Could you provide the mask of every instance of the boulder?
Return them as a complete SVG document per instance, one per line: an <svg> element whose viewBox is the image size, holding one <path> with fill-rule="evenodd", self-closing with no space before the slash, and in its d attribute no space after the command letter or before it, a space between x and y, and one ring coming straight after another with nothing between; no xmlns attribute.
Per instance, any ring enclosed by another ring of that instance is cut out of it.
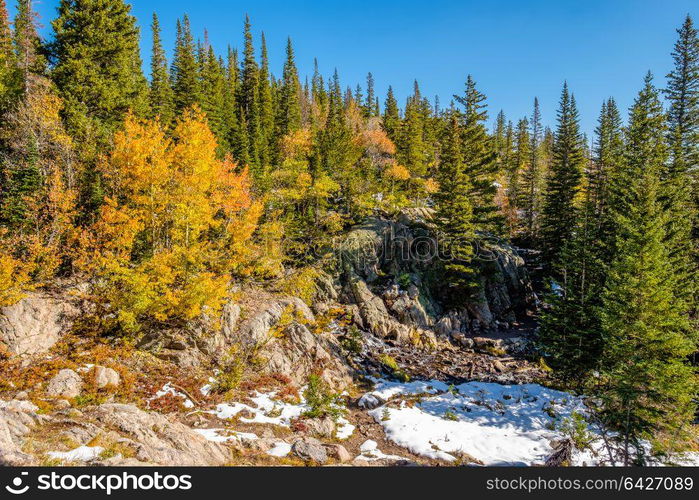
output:
<svg viewBox="0 0 699 500"><path fill-rule="evenodd" d="M101 405L94 410L91 416L101 425L111 428L130 441L130 447L136 451L136 459L142 462L164 466L219 466L225 464L229 458L228 452L221 444L209 441L182 423L172 420L161 414L153 412L146 412L133 405L111 403Z"/></svg>
<svg viewBox="0 0 699 500"><path fill-rule="evenodd" d="M325 444L324 446L326 450L328 456L342 463L346 463L352 461L352 457L348 451L343 445L337 444Z"/></svg>
<svg viewBox="0 0 699 500"><path fill-rule="evenodd" d="M38 413L39 408L29 401L8 401L0 400L0 466L25 466L36 465L35 460L32 456L22 451L22 438L30 432L32 428L46 418Z"/></svg>
<svg viewBox="0 0 699 500"><path fill-rule="evenodd" d="M387 402L377 395L370 393L366 393L359 399L357 404L359 408L368 410L372 410L381 406Z"/></svg>
<svg viewBox="0 0 699 500"><path fill-rule="evenodd" d="M331 417L327 416L323 418L313 418L304 420L303 422L311 435L323 438L328 438L332 437L336 429L336 425L334 421Z"/></svg>
<svg viewBox="0 0 699 500"><path fill-rule="evenodd" d="M70 329L74 318L79 311L72 301L68 299L59 299L40 291L29 295L13 305L0 308L0 343L4 344L10 353L16 355L30 355L44 353L53 346L60 338L62 333Z"/></svg>
<svg viewBox="0 0 699 500"><path fill-rule="evenodd" d="M301 299L294 297L287 298L277 299L267 303L260 307L257 312L247 319L243 321L231 336L231 339L246 347L258 347L264 344L270 340L270 330L277 325L285 314L289 313L292 318L298 318L310 323L316 319L309 308Z"/></svg>
<svg viewBox="0 0 699 500"><path fill-rule="evenodd" d="M95 366L94 371L95 383L98 388L115 387L119 386L121 380L119 374L113 369L101 366Z"/></svg>
<svg viewBox="0 0 699 500"><path fill-rule="evenodd" d="M301 459L308 462L314 462L320 464L325 464L328 460L328 454L324 445L318 440L311 437L305 437L296 440L292 445L292 452Z"/></svg>
<svg viewBox="0 0 699 500"><path fill-rule="evenodd" d="M51 397L64 398L74 398L78 396L82 390L83 382L79 374L70 369L62 369L50 380L46 389L46 394Z"/></svg>

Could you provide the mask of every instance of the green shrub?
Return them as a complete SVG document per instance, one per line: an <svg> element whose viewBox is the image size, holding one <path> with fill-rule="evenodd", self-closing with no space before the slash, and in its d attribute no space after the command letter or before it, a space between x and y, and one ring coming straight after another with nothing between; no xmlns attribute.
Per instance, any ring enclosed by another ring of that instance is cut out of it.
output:
<svg viewBox="0 0 699 500"><path fill-rule="evenodd" d="M309 408L303 415L310 418L320 418L329 416L335 420L343 415L344 411L341 407L342 403L339 395L331 392L319 375L314 374L309 376L307 388L304 392L304 397Z"/></svg>

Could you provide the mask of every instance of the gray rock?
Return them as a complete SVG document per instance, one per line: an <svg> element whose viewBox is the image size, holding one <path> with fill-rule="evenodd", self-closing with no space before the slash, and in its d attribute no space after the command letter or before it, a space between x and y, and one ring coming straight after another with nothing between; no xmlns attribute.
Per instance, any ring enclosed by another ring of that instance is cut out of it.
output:
<svg viewBox="0 0 699 500"><path fill-rule="evenodd" d="M70 369L63 369L49 381L46 391L47 395L51 397L72 398L77 397L82 390L83 382L80 376L74 371Z"/></svg>
<svg viewBox="0 0 699 500"><path fill-rule="evenodd" d="M121 381L119 374L113 369L101 366L95 366L94 371L95 369L94 377L95 375L95 383L98 388L113 387L118 387Z"/></svg>
<svg viewBox="0 0 699 500"><path fill-rule="evenodd" d="M30 432L32 428L47 417L37 414L39 408L31 402L14 400L10 401L0 400L0 466L21 466L36 465L35 460L32 456L22 451L22 438Z"/></svg>
<svg viewBox="0 0 699 500"><path fill-rule="evenodd" d="M93 411L92 417L101 425L113 429L128 439L129 446L136 451L136 459L142 462L165 466L213 466L225 464L229 458L228 452L221 444L208 441L190 428L159 413L143 411L133 405L111 403L101 405Z"/></svg>
<svg viewBox="0 0 699 500"><path fill-rule="evenodd" d="M36 292L29 295L15 304L7 307L0 308L0 343L4 343L10 353L17 355L31 355L45 352L53 346L60 338L61 334L69 329L78 310L76 306L68 298L59 300L42 292Z"/></svg>
<svg viewBox="0 0 699 500"><path fill-rule="evenodd" d="M348 451L343 445L337 444L325 444L324 446L329 457L333 458L337 460L341 463L346 463L352 461L352 457Z"/></svg>
<svg viewBox="0 0 699 500"><path fill-rule="evenodd" d="M372 410L381 406L387 402L375 394L370 393L366 393L359 399L357 404L360 408L368 410Z"/></svg>
<svg viewBox="0 0 699 500"><path fill-rule="evenodd" d="M321 442L314 438L309 437L305 437L296 440L292 445L292 452L301 459L305 461L318 463L319 464L325 464L328 460L328 455L325 447Z"/></svg>
<svg viewBox="0 0 699 500"><path fill-rule="evenodd" d="M332 437L336 429L336 425L333 419L327 416L323 418L317 418L307 419L302 422L307 426L309 433L317 437L328 438Z"/></svg>

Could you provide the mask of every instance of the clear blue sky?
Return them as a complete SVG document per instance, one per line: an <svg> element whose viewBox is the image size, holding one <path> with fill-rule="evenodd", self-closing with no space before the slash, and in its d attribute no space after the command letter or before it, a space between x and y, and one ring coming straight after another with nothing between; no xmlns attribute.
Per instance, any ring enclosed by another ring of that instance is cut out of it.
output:
<svg viewBox="0 0 699 500"><path fill-rule="evenodd" d="M167 50L172 51L176 18L188 12L196 36L202 36L205 27L215 48L222 53L228 44L241 47L244 14L249 12L257 41L263 29L267 38L273 73L281 74L286 36L292 37L302 78L312 72L313 58L317 56L323 75L330 75L336 65L344 86L364 82L367 71L373 72L382 104L389 83L402 103L411 90L414 78L418 80L425 96L439 95L443 106L448 104L453 94L461 92L467 74L471 73L488 99L491 121L501 108L513 120L529 114L534 95L540 99L544 121L552 126L562 82L567 80L578 101L584 131L592 132L600 105L607 96L614 96L624 111L630 106L646 71L651 69L661 87L671 66L670 52L676 37L675 31L688 13L699 23L699 3L694 0L547 0L428 0L356 0L343 2L279 0L259 0L244 2L236 0L132 0L133 10L141 26L144 63L148 63L150 48L150 20L153 10L159 14ZM55 17L58 0L36 0L45 36L50 36L50 20Z"/></svg>

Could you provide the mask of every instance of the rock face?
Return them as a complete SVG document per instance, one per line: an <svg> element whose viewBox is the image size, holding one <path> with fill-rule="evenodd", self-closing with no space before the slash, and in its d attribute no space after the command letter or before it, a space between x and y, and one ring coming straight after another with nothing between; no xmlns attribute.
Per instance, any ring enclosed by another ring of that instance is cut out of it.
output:
<svg viewBox="0 0 699 500"><path fill-rule="evenodd" d="M292 452L304 461L314 462L320 464L325 464L328 460L328 454L323 444L315 438L306 437L296 440L292 445Z"/></svg>
<svg viewBox="0 0 699 500"><path fill-rule="evenodd" d="M30 432L32 427L46 418L37 413L39 408L29 401L0 401L0 466L24 466L35 465L35 459L21 450L22 438Z"/></svg>
<svg viewBox="0 0 699 500"><path fill-rule="evenodd" d="M4 344L10 353L17 355L30 355L42 353L51 348L59 339L62 333L69 329L78 310L70 299L57 299L45 293L33 293L11 306L0 308L0 343Z"/></svg>
<svg viewBox="0 0 699 500"><path fill-rule="evenodd" d="M208 441L202 436L181 423L175 422L160 414L142 411L133 405L117 404L104 404L96 408L92 416L98 424L113 429L130 441L130 446L136 450L136 459L142 462L171 466L203 466L224 465L228 460L228 453L220 444Z"/></svg>
<svg viewBox="0 0 699 500"><path fill-rule="evenodd" d="M95 372L95 383L97 387L101 389L107 387L117 387L120 383L120 376L115 370L101 366L97 366L94 368Z"/></svg>
<svg viewBox="0 0 699 500"><path fill-rule="evenodd" d="M367 330L382 338L393 339L401 343L438 336L458 341L466 334L472 335L481 331L512 323L532 305L535 299L523 260L512 247L497 239L484 234L479 235L475 244L475 264L479 267L480 293L477 297L459 299L447 294L440 277L441 264L438 248L430 222L431 211L427 209L405 211L399 218L399 222L374 218L353 229L339 245L338 256L343 292L340 299L356 308L355 321L360 328ZM447 308L444 304L446 298L458 305Z"/></svg>
<svg viewBox="0 0 699 500"><path fill-rule="evenodd" d="M321 371L323 379L334 388L339 389L346 388L352 381L352 370L346 363L337 340L330 332L312 333L308 328L315 323L315 316L305 303L297 298L276 298L263 304L236 328L227 327L232 333L229 340L256 354L266 361L267 372L283 374L288 377L298 386L306 384L310 374Z"/></svg>
<svg viewBox="0 0 699 500"><path fill-rule="evenodd" d="M46 391L47 395L51 397L74 398L78 396L82 390L83 382L82 378L74 371L70 369L63 369L49 381Z"/></svg>

